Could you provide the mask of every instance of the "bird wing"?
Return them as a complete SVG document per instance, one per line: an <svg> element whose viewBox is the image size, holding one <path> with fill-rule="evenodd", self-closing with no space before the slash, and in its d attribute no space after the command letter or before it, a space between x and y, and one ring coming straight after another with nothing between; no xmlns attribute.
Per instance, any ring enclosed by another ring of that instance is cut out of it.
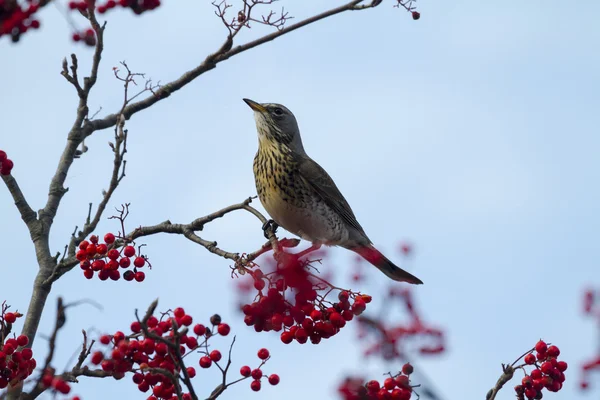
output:
<svg viewBox="0 0 600 400"><path fill-rule="evenodd" d="M350 206L329 175L319 164L307 156L297 155L298 168L300 175L307 185L312 188L323 201L333 210L349 225L367 237L363 229L357 220Z"/></svg>

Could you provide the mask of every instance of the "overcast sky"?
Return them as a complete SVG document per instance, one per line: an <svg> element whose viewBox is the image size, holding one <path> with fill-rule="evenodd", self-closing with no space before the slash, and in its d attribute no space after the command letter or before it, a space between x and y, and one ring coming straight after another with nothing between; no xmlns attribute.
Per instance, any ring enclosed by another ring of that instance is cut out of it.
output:
<svg viewBox="0 0 600 400"><path fill-rule="evenodd" d="M394 260L400 261L396 243L409 239L417 248L410 269L426 283L414 292L425 319L447 330L449 350L441 357L417 360L446 399L482 399L501 373L500 362L511 362L541 337L558 345L570 366L563 391L545 396L553 399L598 398L600 378L594 395L578 392L579 364L598 350L598 332L593 321L582 316L582 289L599 283L598 249L600 182L600 107L599 2L580 0L575 8L563 2L533 1L515 3L466 1L418 2L422 17L418 22L387 0L375 10L347 13L307 27L227 61L161 103L130 119L127 176L109 207L131 202L130 228L163 221L186 222L256 194L251 165L258 144L252 114L241 98L283 103L297 115L307 153L329 171L372 240ZM103 304L103 311L84 306L69 310L67 324L60 335L55 366L62 369L79 345L81 328L110 332L130 326L135 308L144 309L158 295L161 309L183 306L197 319L205 320L218 311L239 336L234 350L234 367L255 362L257 348L268 346L273 356L265 371L280 373L281 385L251 394L247 381L228 390L222 398L334 399L337 382L347 372L375 378L401 365L363 360L353 327L317 346L282 345L275 334L254 334L234 309L235 298L228 262L179 237L161 236L143 240L154 268L143 283L86 281L76 268L55 285L33 350L39 357L48 347L41 335L51 332L55 297L62 294L68 302L88 297ZM70 41L70 28L56 7L48 6L40 14L43 29L26 35L17 46L0 37L2 90L0 147L15 161L14 174L34 209L43 208L49 183L76 111L76 92L59 74L63 56L78 53L82 74L89 66L92 50ZM117 111L122 97L121 83L112 78L112 67L125 59L133 70L165 83L193 67L222 44L225 32L208 1L167 2L156 11L137 19L124 11L110 13L99 80L89 101L92 112L102 107L99 116ZM100 131L87 140L90 151L74 163L66 183L69 188L56 219L51 240L54 252L62 249L75 225L82 225L89 202L97 203L108 182L112 161L108 145L112 132ZM7 191L0 188L0 258L3 286L1 297L20 310L26 311L36 268L32 244ZM241 212L211 223L200 235L232 251L253 251L265 241L256 218ZM87 400L114 398L145 398L128 379L119 382L84 379L72 391ZM297 20L340 3L332 0L282 1ZM337 250L321 270L348 271L353 259L347 251ZM197 392L207 396L217 383L218 373L211 369L196 378ZM370 282L353 288L376 294L389 284L373 267ZM240 44L270 30L258 26L239 36ZM103 219L98 234L119 229L114 223ZM498 397L510 400L516 379ZM225 351L228 339L213 343Z"/></svg>

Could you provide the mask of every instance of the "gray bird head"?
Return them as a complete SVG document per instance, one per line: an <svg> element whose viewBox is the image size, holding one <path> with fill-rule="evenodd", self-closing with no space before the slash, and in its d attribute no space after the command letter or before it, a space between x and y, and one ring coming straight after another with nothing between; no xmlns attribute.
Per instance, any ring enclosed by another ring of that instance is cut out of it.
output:
<svg viewBox="0 0 600 400"><path fill-rule="evenodd" d="M295 117L291 111L281 104L269 103L258 103L249 99L242 99L251 107L254 113L257 129L259 137L259 141L264 140L287 146L292 150L304 154L304 150L297 122Z"/></svg>

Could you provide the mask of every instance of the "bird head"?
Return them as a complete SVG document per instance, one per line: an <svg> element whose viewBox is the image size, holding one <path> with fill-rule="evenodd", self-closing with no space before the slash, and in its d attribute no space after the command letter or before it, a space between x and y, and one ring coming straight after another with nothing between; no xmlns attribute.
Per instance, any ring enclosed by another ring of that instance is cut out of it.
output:
<svg viewBox="0 0 600 400"><path fill-rule="evenodd" d="M259 137L259 141L265 141L289 147L291 150L304 153L304 149L302 143L298 125L295 117L291 111L281 104L269 103L258 103L249 99L243 98L244 102L254 111L256 125Z"/></svg>

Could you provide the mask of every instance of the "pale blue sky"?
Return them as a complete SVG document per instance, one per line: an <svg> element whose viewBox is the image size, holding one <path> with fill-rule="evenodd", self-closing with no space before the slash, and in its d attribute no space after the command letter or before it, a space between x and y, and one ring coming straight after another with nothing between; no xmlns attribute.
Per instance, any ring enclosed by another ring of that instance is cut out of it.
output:
<svg viewBox="0 0 600 400"><path fill-rule="evenodd" d="M448 329L448 352L442 357L419 362L446 399L482 399L500 374L500 362L510 362L541 337L558 345L570 366L563 392L547 396L553 399L595 398L599 389L587 395L578 392L578 364L598 349L598 331L581 313L582 288L598 283L598 267L600 110L599 2L589 0L578 1L576 8L557 1L531 1L512 4L468 1L420 2L421 20L415 21L387 1L373 11L347 13L303 29L227 61L150 110L134 116L127 124L130 133L127 177L112 199L111 207L131 201L130 227L164 221L186 222L255 194L251 165L257 143L252 113L240 98L286 104L298 118L307 152L331 173L372 240L396 261L395 244L405 238L417 244L414 272L426 283L415 292L426 319ZM234 356L235 366L254 361L257 348L269 346L273 356L266 370L280 373L281 384L254 395L244 383L228 390L222 399L246 398L335 399L335 386L342 374L360 372L373 378L397 366L362 360L353 328L318 346L282 345L276 335L252 333L236 312L227 262L178 237L164 236L145 240L154 267L143 284L86 281L77 269L55 284L48 311L59 293L69 301L90 297L104 304L103 313L84 306L70 311L60 338L56 367L62 367L78 346L81 327L110 332L128 327L136 307L145 308L158 294L162 309L181 305L202 320L218 311L238 335ZM69 27L52 5L41 12L43 30L26 35L17 47L0 39L3 124L0 145L15 162L14 174L35 210L43 206L49 182L75 114L76 94L59 73L62 58L76 51L83 72L88 66L92 51L70 41ZM225 34L208 1L167 2L158 10L138 19L122 11L110 14L100 78L89 103L92 110L102 107L101 115L118 110L122 85L112 77L112 67L125 59L131 68L166 83L197 64L220 45ZM102 130L87 141L90 151L74 164L67 182L69 187L52 232L54 250L61 250L73 229L85 219L88 202L98 202L113 163L107 144L113 133ZM4 285L1 297L20 310L26 310L36 263L28 235L6 190L0 189L1 218L0 249ZM252 251L264 242L255 217L240 212L209 225L201 235L235 251ZM73 391L85 399L144 398L130 381L104 382L84 379ZM336 5L336 1L282 2L297 19ZM210 370L196 378L197 392L208 395L216 384L217 372ZM349 268L353 256L337 249L333 261L324 267ZM371 285L354 288L374 292L388 286L384 276L373 270ZM239 37L243 42L268 31L257 26ZM49 333L54 315L46 313L39 333ZM48 345L38 338L33 352L42 354ZM113 223L103 220L98 233L116 229ZM498 398L512 399L511 383Z"/></svg>

